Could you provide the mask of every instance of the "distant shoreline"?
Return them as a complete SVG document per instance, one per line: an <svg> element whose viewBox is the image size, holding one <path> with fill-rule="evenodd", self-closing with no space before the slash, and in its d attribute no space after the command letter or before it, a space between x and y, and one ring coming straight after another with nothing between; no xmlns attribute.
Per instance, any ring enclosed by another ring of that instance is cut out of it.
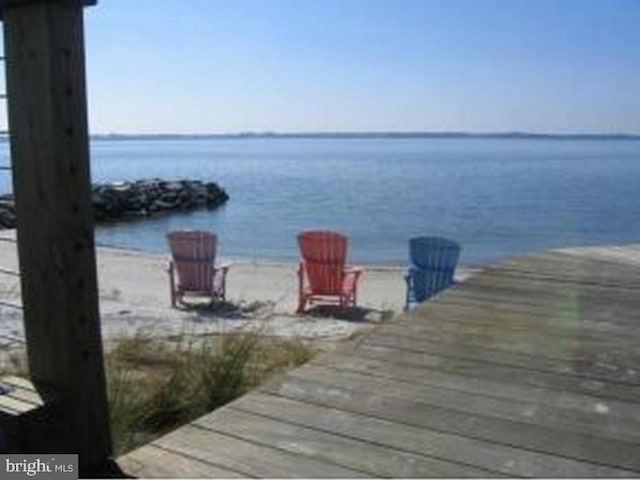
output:
<svg viewBox="0 0 640 480"><path fill-rule="evenodd" d="M278 133L265 132L261 133L245 132L247 133L221 134L177 134L173 133L161 134L95 134L90 136L92 140L116 141L121 140L172 140L259 139L514 139L537 140L629 140L640 141L640 134L606 134L602 133L588 134L565 134L543 133L513 132L482 133L466 132L322 132Z"/></svg>

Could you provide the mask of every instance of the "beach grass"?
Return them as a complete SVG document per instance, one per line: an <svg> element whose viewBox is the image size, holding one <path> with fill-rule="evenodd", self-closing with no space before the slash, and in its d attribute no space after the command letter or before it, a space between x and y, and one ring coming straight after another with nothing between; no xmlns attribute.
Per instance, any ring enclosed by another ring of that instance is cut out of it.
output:
<svg viewBox="0 0 640 480"><path fill-rule="evenodd" d="M198 336L186 334L169 339L156 336L147 331L139 331L134 335L111 340L106 348L105 366L112 438L115 457L119 456L209 412L233 400L278 374L307 362L319 351L317 346L297 338L273 337L259 330L246 333L227 333L223 335ZM2 374L29 378L25 351L12 355L9 362L2 369Z"/></svg>
<svg viewBox="0 0 640 480"><path fill-rule="evenodd" d="M169 342L142 334L119 340L106 356L107 383L115 454L120 455L229 402L259 385L274 375L302 364L311 359L315 352L314 348L299 339L286 339L269 337L256 332L201 338L184 337L178 341Z"/></svg>

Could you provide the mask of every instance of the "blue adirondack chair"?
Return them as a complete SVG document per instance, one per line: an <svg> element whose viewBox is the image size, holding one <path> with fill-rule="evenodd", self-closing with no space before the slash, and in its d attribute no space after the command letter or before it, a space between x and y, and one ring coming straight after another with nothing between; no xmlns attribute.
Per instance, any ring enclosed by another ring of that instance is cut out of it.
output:
<svg viewBox="0 0 640 480"><path fill-rule="evenodd" d="M454 283L454 273L458 260L461 248L457 242L441 237L417 237L409 239L409 251L410 263L405 278L407 285L407 292L405 309L409 308L410 304L423 302Z"/></svg>

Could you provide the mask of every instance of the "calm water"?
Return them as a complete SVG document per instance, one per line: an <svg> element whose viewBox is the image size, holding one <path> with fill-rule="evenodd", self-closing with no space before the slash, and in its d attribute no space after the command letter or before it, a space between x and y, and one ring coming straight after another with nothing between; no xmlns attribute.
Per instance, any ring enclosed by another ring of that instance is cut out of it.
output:
<svg viewBox="0 0 640 480"><path fill-rule="evenodd" d="M297 258L295 235L301 229L320 227L344 231L351 239L350 260L373 263L404 263L408 237L422 234L447 236L463 243L462 264L482 264L503 256L561 246L632 242L640 242L640 141L603 141L466 139L214 139L210 140L151 140L95 141L91 144L93 181L107 181L156 177L185 177L219 182L232 197L220 210L168 215L157 219L97 227L96 237L99 243L160 252L166 250L164 234L174 228L206 228L219 233L222 256L285 259Z"/></svg>

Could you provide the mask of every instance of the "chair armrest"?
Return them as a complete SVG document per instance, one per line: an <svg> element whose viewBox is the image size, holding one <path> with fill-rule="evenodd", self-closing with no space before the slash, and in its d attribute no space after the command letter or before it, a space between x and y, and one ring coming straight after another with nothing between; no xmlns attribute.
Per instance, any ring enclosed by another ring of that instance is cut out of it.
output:
<svg viewBox="0 0 640 480"><path fill-rule="evenodd" d="M215 266L215 269L220 270L226 271L231 267L233 263L231 262L224 262Z"/></svg>
<svg viewBox="0 0 640 480"><path fill-rule="evenodd" d="M421 268L413 264L409 264L407 268L407 274L411 274L411 272L420 272L427 271L423 268Z"/></svg>
<svg viewBox="0 0 640 480"><path fill-rule="evenodd" d="M344 285L354 285L358 282L360 275L364 272L364 268L361 266L346 266L343 271L343 279Z"/></svg>
<svg viewBox="0 0 640 480"><path fill-rule="evenodd" d="M350 279L354 279L351 281L355 284L358 280L361 274L364 272L364 268L361 266L346 266L343 271L343 276L345 280Z"/></svg>
<svg viewBox="0 0 640 480"><path fill-rule="evenodd" d="M364 267L362 266L346 266L344 269L344 274L355 274L359 275L363 273L364 271Z"/></svg>
<svg viewBox="0 0 640 480"><path fill-rule="evenodd" d="M342 286L343 292L355 292L359 278L364 271L364 268L360 266L346 266L343 270L343 277Z"/></svg>

